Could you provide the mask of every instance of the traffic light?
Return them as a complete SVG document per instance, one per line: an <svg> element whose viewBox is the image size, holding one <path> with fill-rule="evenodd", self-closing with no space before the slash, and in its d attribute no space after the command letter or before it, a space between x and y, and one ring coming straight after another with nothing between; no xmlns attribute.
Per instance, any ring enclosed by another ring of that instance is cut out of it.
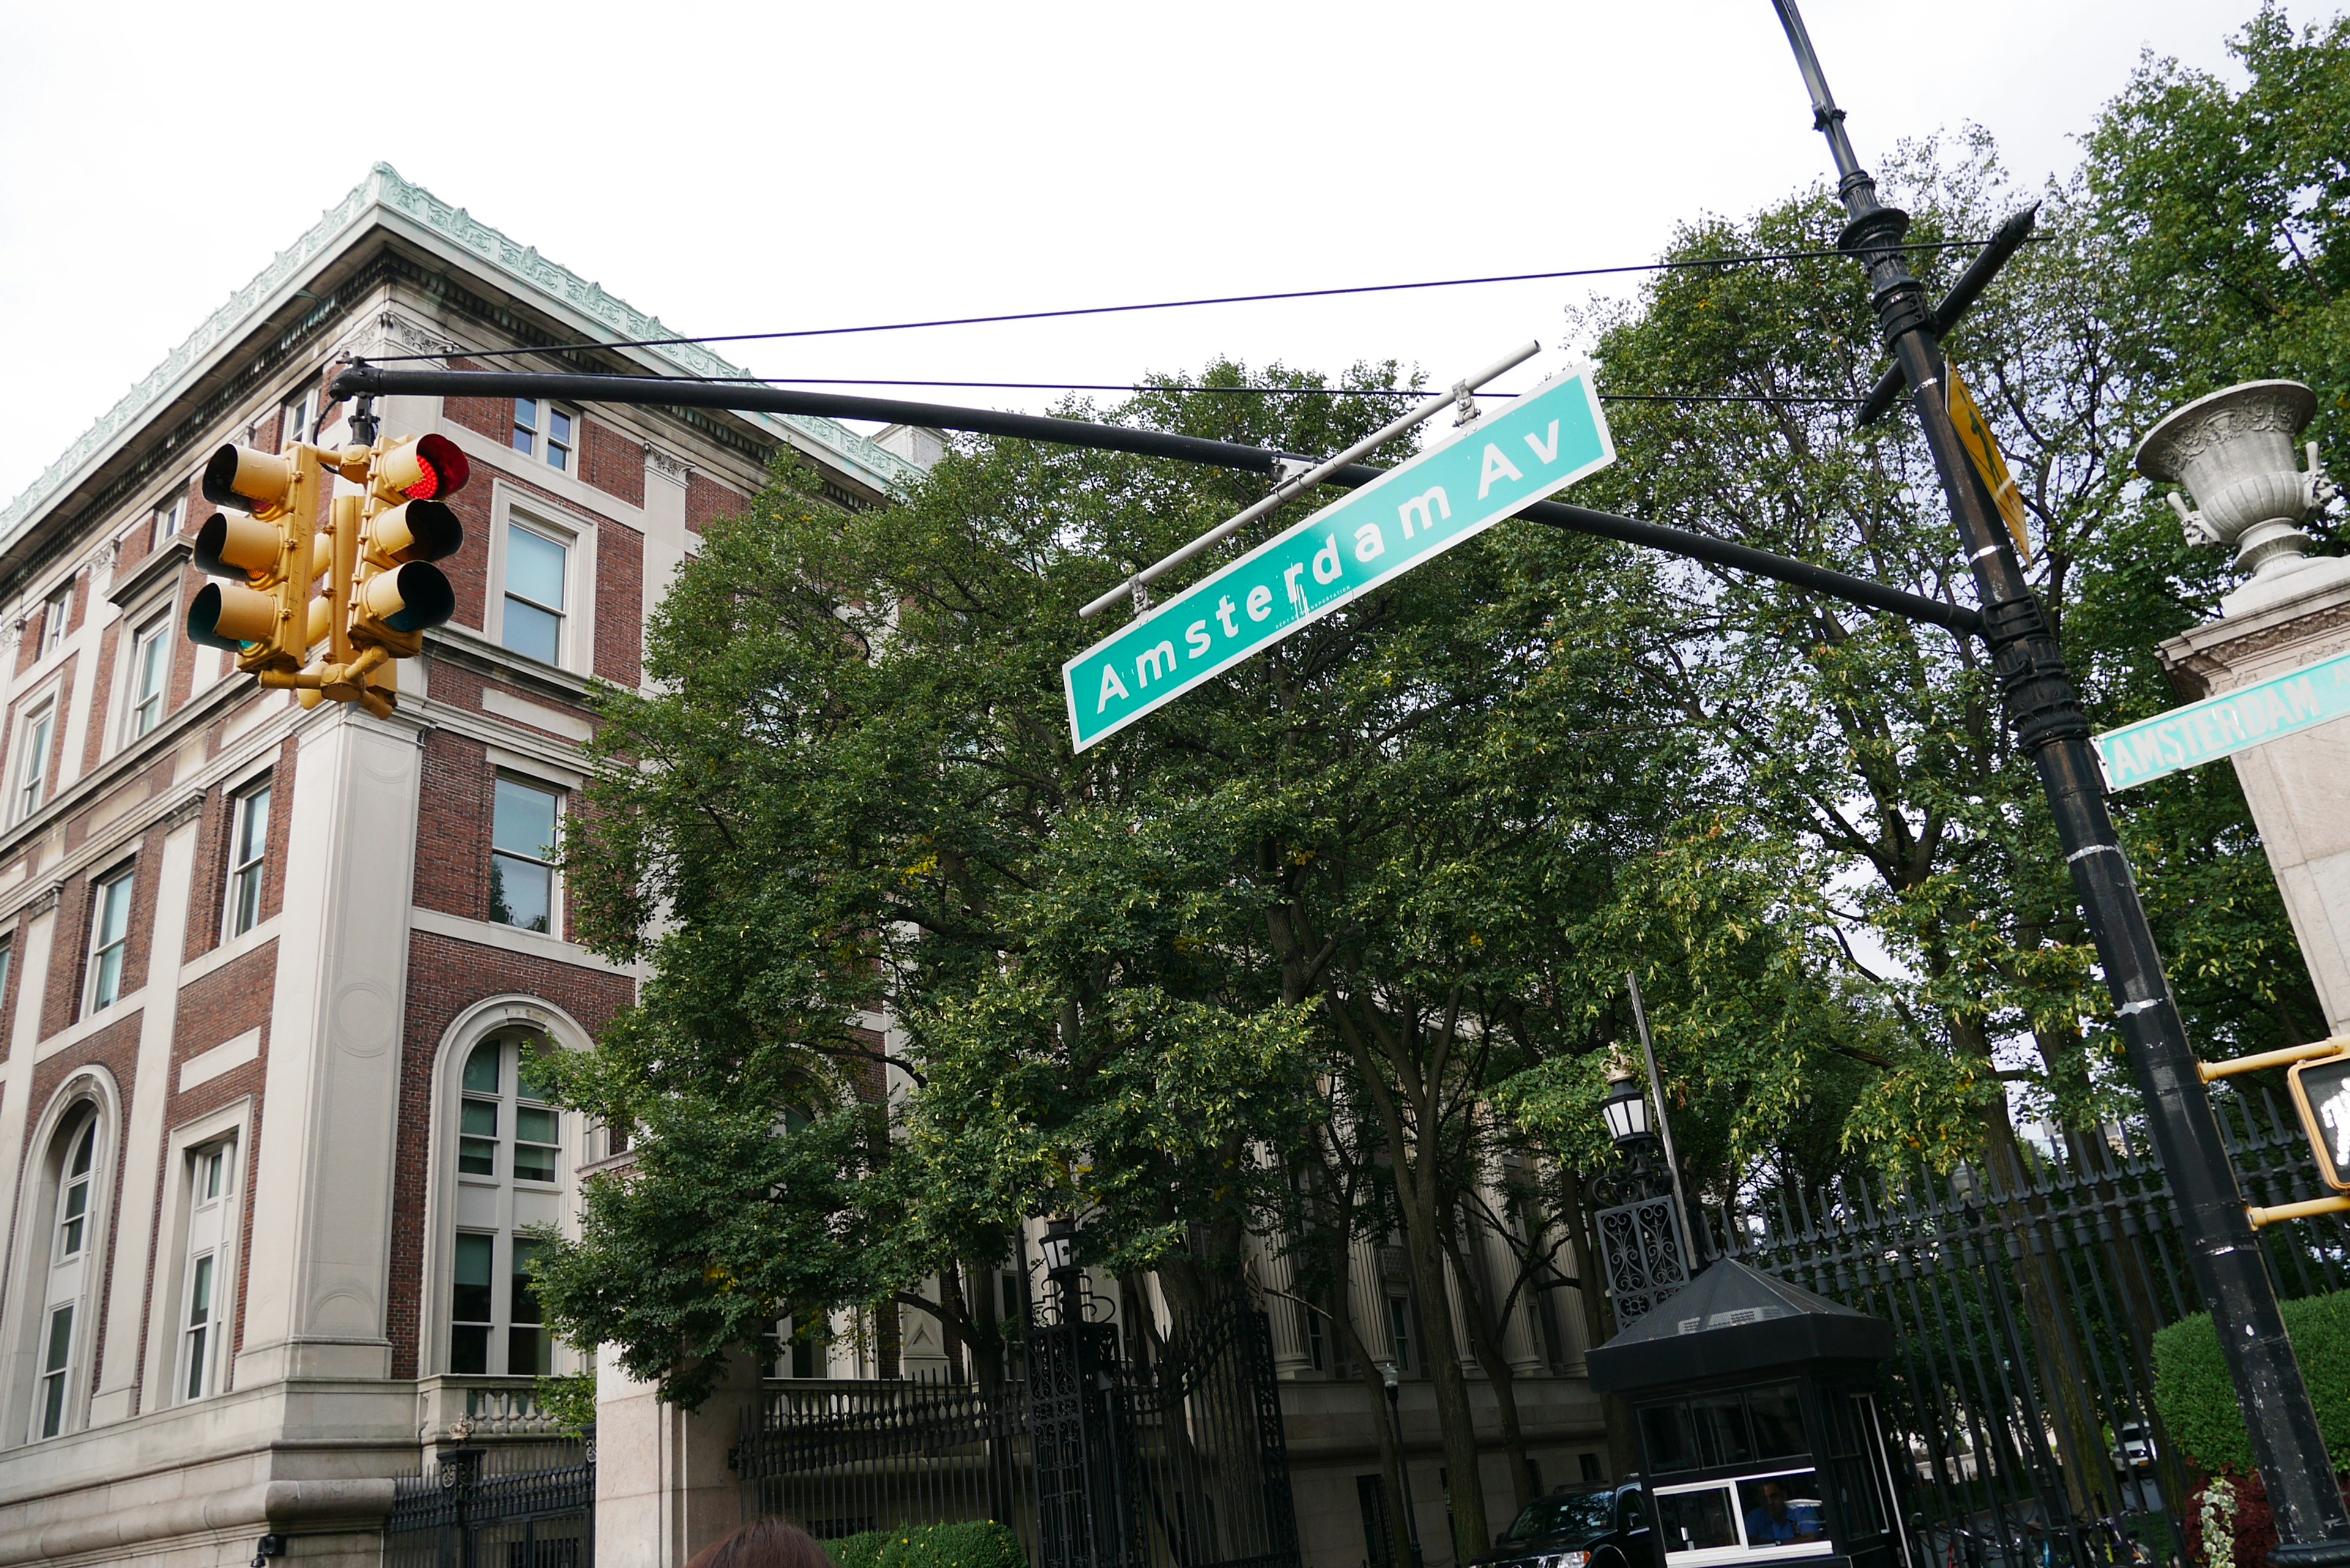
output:
<svg viewBox="0 0 2350 1568"><path fill-rule="evenodd" d="M314 586L317 571L313 536L326 469L319 450L298 442L276 456L233 444L220 448L206 463L201 489L208 502L238 511L216 513L198 528L193 563L209 575L244 581L206 584L191 604L185 627L192 641L235 651L242 671L293 671L303 666L312 641Z"/></svg>
<svg viewBox="0 0 2350 1568"><path fill-rule="evenodd" d="M422 631L445 623L454 611L453 591L442 571L430 564L455 554L464 542L462 522L444 499L466 483L471 467L462 452L444 437L431 435L377 446L370 456L365 485L364 511L350 580L347 629L349 641L357 649L380 648L390 659L421 654Z"/></svg>

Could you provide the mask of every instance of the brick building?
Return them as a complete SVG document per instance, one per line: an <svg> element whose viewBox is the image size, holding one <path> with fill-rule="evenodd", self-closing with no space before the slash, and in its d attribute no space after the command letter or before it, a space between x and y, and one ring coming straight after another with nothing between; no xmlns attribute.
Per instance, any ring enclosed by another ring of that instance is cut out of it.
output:
<svg viewBox="0 0 2350 1568"><path fill-rule="evenodd" d="M348 409L325 400L330 368L351 356L436 355L671 336L656 321L379 166L0 514L0 1563L244 1563L264 1531L287 1534L293 1561L373 1564L392 1481L462 1415L494 1435L543 1430L528 1394L536 1373L572 1369L518 1287L532 1222L568 1220L578 1179L612 1153L576 1117L537 1102L519 1066L525 1040L586 1046L637 981L570 942L566 890L548 847L577 787L591 680L637 686L643 621L705 524L738 507L784 446L812 460L842 505L874 501L937 452L928 431L865 437L827 421L472 399L382 400L385 434L442 433L471 458L452 621L401 668L395 718L265 692L183 636L203 459L224 441L345 441ZM598 1557L609 1563L675 1563L739 1505L723 1461L733 1418L680 1419L605 1369ZM1330 1366L1308 1314L1274 1313L1308 1563L1348 1565L1385 1552L1364 1539L1378 1460L1360 1388ZM1528 1435L1550 1481L1590 1470L1601 1443L1571 1306L1529 1297L1508 1333ZM1406 1395L1419 1517L1440 1565L1445 1501L1422 1385ZM698 348L505 360L669 375L737 373ZM1408 1332L1397 1273L1367 1248L1357 1272L1357 1319ZM809 1376L874 1375L850 1334ZM889 1369L944 1359L912 1320ZM1504 1513L1511 1486L1495 1471L1486 1489Z"/></svg>

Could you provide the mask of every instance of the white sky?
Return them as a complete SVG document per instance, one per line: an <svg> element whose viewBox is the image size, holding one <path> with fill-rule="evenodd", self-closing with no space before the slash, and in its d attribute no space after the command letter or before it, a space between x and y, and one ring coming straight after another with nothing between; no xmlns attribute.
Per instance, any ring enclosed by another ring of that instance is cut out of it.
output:
<svg viewBox="0 0 2350 1568"><path fill-rule="evenodd" d="M1825 171L1825 156L1768 0L1378 5L76 5L0 0L0 43L10 61L0 125L0 497L14 496L132 383L380 160L681 331L717 333L1601 265L1653 258L1679 218L1750 210ZM2251 0L1811 0L1805 16L1862 158L1875 167L1896 139L1980 120L2028 182L2074 162L2075 137L2147 47L2217 69ZM1123 381L1224 354L1326 369L1391 357L1448 380L1531 336L1553 345L1580 283L1552 283L721 348L762 374ZM906 391L903 396L1040 408L1050 394ZM2334 0L2293 0L2297 21L2332 13Z"/></svg>

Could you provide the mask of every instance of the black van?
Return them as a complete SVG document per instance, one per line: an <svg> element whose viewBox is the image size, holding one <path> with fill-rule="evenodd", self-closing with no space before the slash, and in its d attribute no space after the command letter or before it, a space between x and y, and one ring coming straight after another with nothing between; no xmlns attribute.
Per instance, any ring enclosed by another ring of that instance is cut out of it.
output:
<svg viewBox="0 0 2350 1568"><path fill-rule="evenodd" d="M1476 1568L1657 1568L1648 1512L1638 1476L1614 1485L1591 1483L1554 1489L1524 1508Z"/></svg>

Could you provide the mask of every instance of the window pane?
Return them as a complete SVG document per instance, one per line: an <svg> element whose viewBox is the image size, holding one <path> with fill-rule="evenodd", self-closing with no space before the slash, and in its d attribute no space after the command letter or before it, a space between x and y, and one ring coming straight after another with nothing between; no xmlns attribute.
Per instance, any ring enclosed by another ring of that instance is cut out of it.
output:
<svg viewBox="0 0 2350 1568"><path fill-rule="evenodd" d="M94 1116L86 1126L75 1151L69 1172L73 1176L81 1176L89 1172L93 1161L96 1127L96 1121Z"/></svg>
<svg viewBox="0 0 2350 1568"><path fill-rule="evenodd" d="M542 1314L530 1282L528 1265L539 1248L539 1242L526 1238L518 1238L514 1241L510 1321L515 1324L536 1324L542 1321Z"/></svg>
<svg viewBox="0 0 2350 1568"><path fill-rule="evenodd" d="M546 1048L545 1040L526 1039L517 1043L518 1053L516 1094L519 1099L530 1101L544 1101L546 1097L542 1082L534 1068L533 1052ZM0 950L0 957L5 957L5 950ZM0 978L5 978L5 971L0 970Z"/></svg>
<svg viewBox="0 0 2350 1568"><path fill-rule="evenodd" d="M455 1238L454 1275L452 1318L460 1323L487 1323L492 1317L494 1282L493 1272L494 1237L463 1232Z"/></svg>
<svg viewBox="0 0 2350 1568"><path fill-rule="evenodd" d="M473 1138L462 1138L460 1144L458 1166L462 1174L495 1176L495 1143Z"/></svg>
<svg viewBox="0 0 2350 1568"><path fill-rule="evenodd" d="M552 872L543 865L514 859L504 855L493 856L490 919L544 933L550 929L551 891Z"/></svg>
<svg viewBox="0 0 2350 1568"><path fill-rule="evenodd" d="M518 1179L551 1182L556 1179L556 1149L543 1146L517 1143L514 1156L515 1177Z"/></svg>
<svg viewBox="0 0 2350 1568"><path fill-rule="evenodd" d="M1804 1433L1795 1386L1789 1384L1749 1391L1747 1397L1757 1459L1765 1460L1804 1455L1809 1451Z"/></svg>
<svg viewBox="0 0 2350 1568"><path fill-rule="evenodd" d="M509 524L505 568L505 592L525 597L546 608L558 611L565 608L565 569L567 552L564 545L529 529Z"/></svg>
<svg viewBox="0 0 2350 1568"><path fill-rule="evenodd" d="M1705 1463L1725 1465L1749 1462L1754 1456L1741 1397L1734 1393L1707 1397L1690 1401L1691 1415Z"/></svg>
<svg viewBox="0 0 2350 1568"><path fill-rule="evenodd" d="M509 596L504 602L504 613L501 633L503 645L509 649L546 663L558 663L560 617Z"/></svg>
<svg viewBox="0 0 2350 1568"><path fill-rule="evenodd" d="M205 1350L209 1335L208 1329L197 1328L191 1331L187 1336L188 1358L188 1373L182 1397L191 1400L202 1397L204 1392Z"/></svg>
<svg viewBox="0 0 2350 1568"><path fill-rule="evenodd" d="M557 799L556 794L501 777L495 786L493 847L509 854L542 860L553 858L556 823Z"/></svg>
<svg viewBox="0 0 2350 1568"><path fill-rule="evenodd" d="M559 1142L558 1128L559 1113L555 1110L524 1106L516 1109L516 1136L518 1139L537 1144L552 1145Z"/></svg>
<svg viewBox="0 0 2350 1568"><path fill-rule="evenodd" d="M1639 1417L1648 1466L1659 1475L1696 1467L1698 1461L1685 1407L1677 1404L1643 1409Z"/></svg>
<svg viewBox="0 0 2350 1568"><path fill-rule="evenodd" d="M47 1340L43 1366L46 1372L60 1372L66 1368L70 1353L74 1309L71 1305L57 1307L50 1314Z"/></svg>
<svg viewBox="0 0 2350 1568"><path fill-rule="evenodd" d="M534 400L515 400L514 406L514 427L511 439L515 449L527 453L534 451L537 405Z"/></svg>
<svg viewBox="0 0 2350 1568"><path fill-rule="evenodd" d="M271 793L265 787L240 798L240 822L235 858L241 863L260 859L265 848Z"/></svg>
<svg viewBox="0 0 2350 1568"><path fill-rule="evenodd" d="M495 1042L484 1042L474 1048L468 1058L463 1075L463 1088L469 1093L494 1095L499 1092L501 1044Z"/></svg>
<svg viewBox="0 0 2350 1568"><path fill-rule="evenodd" d="M187 1323L190 1327L199 1326L210 1322L213 1257L209 1253L194 1260L192 1270Z"/></svg>
<svg viewBox="0 0 2350 1568"><path fill-rule="evenodd" d="M482 1374L486 1372L487 1349L490 1329L486 1326L459 1326L452 1327L449 1371L457 1374Z"/></svg>
<svg viewBox="0 0 2350 1568"><path fill-rule="evenodd" d="M542 1327L517 1326L509 1329L508 1363L507 1373L511 1376L538 1375L545 1376L551 1374L551 1338Z"/></svg>
<svg viewBox="0 0 2350 1568"><path fill-rule="evenodd" d="M1655 1501L1668 1554L1734 1546L1740 1543L1731 1518L1729 1489L1725 1487L1659 1495Z"/></svg>
<svg viewBox="0 0 2350 1568"><path fill-rule="evenodd" d="M572 417L560 410L551 410L549 417L549 432L554 441L567 445L572 441Z"/></svg>
<svg viewBox="0 0 2350 1568"><path fill-rule="evenodd" d="M101 893L101 904L97 940L101 946L120 941L126 933L130 912L132 877L126 874L106 884Z"/></svg>
<svg viewBox="0 0 2350 1568"><path fill-rule="evenodd" d="M461 1119L461 1130L463 1134L478 1137L494 1138L498 1132L498 1106L494 1102L468 1099L463 1102Z"/></svg>
<svg viewBox="0 0 2350 1568"><path fill-rule="evenodd" d="M61 1430L66 1379L62 1372L44 1378L41 1434L42 1438L56 1437Z"/></svg>
<svg viewBox="0 0 2350 1568"><path fill-rule="evenodd" d="M1814 1470L1738 1482L1739 1500L1749 1547L1757 1550L1825 1541L1818 1476Z"/></svg>

